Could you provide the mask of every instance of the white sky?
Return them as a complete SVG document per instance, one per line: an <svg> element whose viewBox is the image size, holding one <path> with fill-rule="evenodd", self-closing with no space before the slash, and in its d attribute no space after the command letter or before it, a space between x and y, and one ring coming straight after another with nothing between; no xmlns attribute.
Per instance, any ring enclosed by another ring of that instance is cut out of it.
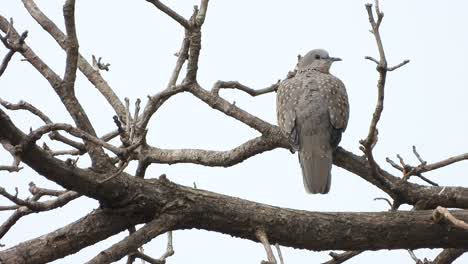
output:
<svg viewBox="0 0 468 264"><path fill-rule="evenodd" d="M344 61L333 66L332 72L346 83L350 100L351 116L341 146L360 155L358 140L365 137L376 100L377 73L374 64L362 58L367 55L377 56L376 46L370 33L364 1L277 1L258 0L217 1L211 0L203 31L202 54L200 59L199 82L207 89L217 80L236 80L256 88L263 88L284 77L295 65L296 55L314 48L325 48L334 56L342 57ZM468 3L462 0L446 2L417 0L411 1L395 0L381 3L385 16L381 31L389 63L396 64L408 58L412 63L388 75L385 108L379 127L379 141L374 153L382 165L397 175L385 162L385 158L399 153L414 164L417 160L411 155L411 146L416 145L426 160L434 161L467 151L467 85L468 38L466 32ZM133 102L140 97L146 104L146 96L164 88L176 59L173 55L179 48L183 35L181 27L145 1L102 0L98 1L77 1L76 18L81 53L90 60L92 53L111 63L111 71L102 73L120 98L129 97ZM283 207L315 211L384 211L388 209L386 203L372 201L376 197L387 197L384 193L358 177L334 166L332 190L327 196L307 195L304 190L297 157L284 150L275 150L255 157L231 168L211 168L186 164L169 166L153 165L147 173L148 177L156 177L165 172L171 181L192 186L194 181L199 188ZM250 128L211 109L188 93L173 98L159 110L151 123L148 142L161 147L186 148L229 149L256 135ZM175 254L167 263L258 263L266 256L260 244L211 232L191 230L174 232ZM13 102L23 99L42 109L56 122L72 122L47 81L17 54L0 80L1 98ZM49 232L78 219L97 207L97 202L82 197L59 210L29 216L20 220L0 242L8 247ZM63 74L65 55L52 38L33 21L19 1L2 0L0 15L14 18L18 31L29 30L28 45L58 73ZM80 73L75 91L100 135L114 128L112 108ZM275 94L254 98L237 91L222 91L222 97L275 124ZM31 180L41 187L55 187L28 168L17 174L0 173L0 185L12 191L19 186L21 198L28 196L27 185ZM414 263L406 251L365 252L345 263ZM430 178L443 185L467 185L466 164L461 163L429 174ZM285 263L319 263L329 259L328 253L282 248ZM82 263L125 236L125 232L107 240L56 263ZM41 9L63 29L62 1L36 1ZM14 122L26 131L42 124L26 113L11 113ZM165 236L161 236L145 246L145 252L156 258L165 251ZM190 16L195 1L163 1L186 17ZM439 251L417 250L419 258L433 258ZM4 164L12 161L5 151L1 151L0 162ZM0 212L0 222L4 222L12 212ZM454 263L465 263L468 257L463 257ZM2 59L6 51L2 45L0 52Z"/></svg>

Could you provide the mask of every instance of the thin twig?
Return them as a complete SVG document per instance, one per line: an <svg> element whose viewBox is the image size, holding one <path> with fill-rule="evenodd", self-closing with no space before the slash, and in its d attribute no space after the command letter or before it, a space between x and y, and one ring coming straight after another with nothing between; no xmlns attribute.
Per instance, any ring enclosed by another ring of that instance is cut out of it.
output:
<svg viewBox="0 0 468 264"><path fill-rule="evenodd" d="M11 205L9 206L0 206L0 211L16 210L17 209L21 206L17 205Z"/></svg>
<svg viewBox="0 0 468 264"><path fill-rule="evenodd" d="M97 61L95 55L92 55L92 65L95 70L102 70L109 71L109 67L110 65L109 63L105 63L101 62L102 58L100 56Z"/></svg>
<svg viewBox="0 0 468 264"><path fill-rule="evenodd" d="M373 34L376 42L380 57L380 61L370 57L365 57L368 59L376 63L377 63L377 70L379 74L379 79L377 85L378 91L377 102L369 128L368 134L366 138L360 141L361 145L361 149L365 154L367 158L371 172L381 184L388 185L386 180L378 174L379 168L373 157L372 149L375 145L377 141L377 125L383 111L384 103L384 92L387 69L387 63L383 46L381 39L379 30L381 18L381 13L379 8L376 8L379 23L375 23L374 15L372 9L372 4L367 4L365 5L368 15L369 21L371 25Z"/></svg>
<svg viewBox="0 0 468 264"><path fill-rule="evenodd" d="M387 203L390 207L391 208L393 207L392 202L387 198L382 197L378 197L373 199L375 201L381 200L387 202Z"/></svg>
<svg viewBox="0 0 468 264"><path fill-rule="evenodd" d="M427 165L420 166L416 169L415 173L419 173L426 172L438 169L452 164L458 162L466 160L468 160L468 153L463 154L451 157L441 161L430 164L425 164Z"/></svg>
<svg viewBox="0 0 468 264"><path fill-rule="evenodd" d="M256 90L242 84L237 81L218 81L214 84L212 90L211 88L211 92L217 95L219 94L220 89L237 89L245 92L252 96L256 96L261 95L272 92L276 92L280 82L280 79L278 82L273 84L268 87L262 89Z"/></svg>
<svg viewBox="0 0 468 264"><path fill-rule="evenodd" d="M379 74L379 79L377 85L378 91L377 102L366 139L360 141L362 148L361 147L367 158L372 172L382 184L386 184L386 180L378 176L379 168L373 157L372 150L377 141L377 126L382 114L384 106L384 94L387 72L389 71L380 33L380 27L384 14L380 11L379 2L375 0L375 10L377 17L377 23L372 10L372 5L371 3L365 5L370 23L372 28L371 33L374 35L379 53L380 59L378 60L367 55L365 58L374 62L377 64L377 70ZM395 66L393 70L409 62L405 62Z"/></svg>
<svg viewBox="0 0 468 264"><path fill-rule="evenodd" d="M10 22L10 26L5 36L0 35L0 39L5 46L9 51L5 56L0 66L0 76L2 76L6 69L13 56L16 52L22 51L24 50L23 45L28 35L28 31L24 31L19 38L17 42L15 42L9 39L10 36L13 29L13 20L11 17Z"/></svg>
<svg viewBox="0 0 468 264"><path fill-rule="evenodd" d="M356 256L362 253L364 251L345 251L347 252L340 253L330 252L329 254L332 258L332 259L326 262L325 262L321 264L339 264L344 262L350 259L351 258Z"/></svg>
<svg viewBox="0 0 468 264"><path fill-rule="evenodd" d="M172 231L168 231L167 234L167 245L166 250L160 258L158 259L161 263L165 263L166 259L171 256L173 256L175 252L173 248L173 240Z"/></svg>
<svg viewBox="0 0 468 264"><path fill-rule="evenodd" d="M23 170L23 167L11 165L0 165L0 171L7 171L11 173L12 172L19 172L22 168Z"/></svg>
<svg viewBox="0 0 468 264"><path fill-rule="evenodd" d="M184 38L182 42L180 50L176 53L177 59L176 64L174 68L168 83L166 87L166 89L171 88L176 85L180 72L185 62L188 58L188 52L190 43L189 32L187 31L186 30Z"/></svg>
<svg viewBox="0 0 468 264"><path fill-rule="evenodd" d="M426 166L427 162L421 158L420 154L419 154L416 149L414 145L413 148L413 152L420 162L420 165L419 165L415 167L409 165L405 163L403 158L398 154L397 153L397 158L398 158L401 165L401 166L395 163L394 161L387 157L386 160L389 164L395 168L403 173L403 178L404 180L408 180L411 176L415 176L426 182L431 185L435 186L439 186L437 183L429 179L422 175L422 173L418 171L423 170Z"/></svg>
<svg viewBox="0 0 468 264"><path fill-rule="evenodd" d="M11 145L10 143L5 140L0 140L0 144L2 144L3 148L8 151L13 158L12 165L0 166L0 171L5 170L3 171L13 172L17 172L24 168L19 166L21 162L20 154L20 150L16 147Z"/></svg>
<svg viewBox="0 0 468 264"><path fill-rule="evenodd" d="M137 251L133 253L132 252L132 257L133 256L147 262L151 264L165 264L166 262L167 261L162 261L158 259L155 259L141 252Z"/></svg>
<svg viewBox="0 0 468 264"><path fill-rule="evenodd" d="M376 59L370 56L365 56L364 58L373 62L377 64L378 65L379 65L379 61Z"/></svg>
<svg viewBox="0 0 468 264"><path fill-rule="evenodd" d="M263 245L266 252L268 261L262 261L263 264L275 264L277 263L269 242L268 239L266 232L262 229L258 229L255 233L255 234L257 238L262 244Z"/></svg>
<svg viewBox="0 0 468 264"><path fill-rule="evenodd" d="M52 123L51 119L40 110L34 106L29 103L22 100L15 104L11 103L0 98L0 104L7 109L12 110L26 110L30 112L40 118L44 123L49 124L47 123Z"/></svg>
<svg viewBox="0 0 468 264"><path fill-rule="evenodd" d="M58 198L51 201L45 202L37 202L33 200L28 199L24 200L17 197L17 188L16 189L16 194L14 195L11 194L7 192L4 188L0 187L0 194L14 203L21 206L25 206L29 209L35 212L49 210L53 203L53 207L54 206L58 203L63 204L64 201L62 201L58 202L60 197L60 200L64 200L67 202L72 199L74 199L80 196L80 194L71 191L67 192L64 193L58 196Z"/></svg>
<svg viewBox="0 0 468 264"><path fill-rule="evenodd" d="M60 123L55 123L51 124L47 124L31 132L28 137L28 141L23 144L29 145L27 144L34 144L38 140L45 134L54 131L62 130L76 137L81 138L85 140L93 142L95 144L100 145L111 151L117 155L121 155L124 151L124 149L116 147L110 144L83 131L68 124Z"/></svg>
<svg viewBox="0 0 468 264"><path fill-rule="evenodd" d="M130 142L134 142L133 141L136 133L137 135L139 131L136 130L138 129L137 124L139 119L139 115L140 107L141 100L138 98L135 103L135 107L134 116L132 123L132 127L130 135Z"/></svg>
<svg viewBox="0 0 468 264"><path fill-rule="evenodd" d="M416 264L422 264L427 263L427 261L425 258L424 262L417 257L413 251L413 250L408 249L407 251L410 255L413 260L414 260Z"/></svg>
<svg viewBox="0 0 468 264"><path fill-rule="evenodd" d="M146 1L152 4L160 10L176 21L181 25L187 29L189 29L191 28L190 24L186 19L170 8L164 4L157 0L148 0Z"/></svg>
<svg viewBox="0 0 468 264"><path fill-rule="evenodd" d="M280 264L284 264L284 262L282 254L280 247L278 243L276 243L275 246L277 251L278 257L280 261Z"/></svg>
<svg viewBox="0 0 468 264"><path fill-rule="evenodd" d="M411 61L407 59L402 62L394 66L390 67L387 68L388 71L393 71L409 63Z"/></svg>
<svg viewBox="0 0 468 264"><path fill-rule="evenodd" d="M30 214L35 212L52 210L65 205L71 201L81 196L82 195L78 193L73 191L67 191L62 194L60 194L57 198L41 202L37 202L42 196L47 194L39 193L34 194L32 198L29 201L23 200L27 206L20 206L0 227L0 238L2 238L18 220L22 217ZM32 210L28 207L33 207L34 210Z"/></svg>
<svg viewBox="0 0 468 264"><path fill-rule="evenodd" d="M420 163L424 165L428 163L424 160L423 160L421 156L418 152L416 148L417 147L413 145L412 148L412 150L414 154L420 162Z"/></svg>

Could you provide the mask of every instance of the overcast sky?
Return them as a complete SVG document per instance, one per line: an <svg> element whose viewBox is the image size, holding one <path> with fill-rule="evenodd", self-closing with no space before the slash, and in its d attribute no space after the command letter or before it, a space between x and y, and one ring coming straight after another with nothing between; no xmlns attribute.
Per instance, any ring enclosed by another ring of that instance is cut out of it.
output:
<svg viewBox="0 0 468 264"><path fill-rule="evenodd" d="M203 30L202 51L200 59L199 82L207 89L217 80L236 80L256 88L263 88L286 76L296 63L296 56L315 48L326 48L332 56L341 57L343 61L333 66L332 72L345 82L349 96L351 112L348 128L343 137L341 146L360 155L358 140L365 137L376 100L377 74L374 63L362 59L367 55L378 57L375 42L370 32L364 1L248 0L227 1L211 0ZM435 161L468 151L466 136L468 105L467 73L468 47L466 1L395 0L381 3L385 15L381 32L390 65L409 59L410 64L388 75L385 108L379 127L379 141L374 153L381 165L396 174L385 162L385 157L394 157L398 153L414 164L418 161L412 156L411 147L416 145L426 160ZM139 97L146 103L147 95L156 93L165 87L176 60L173 54L179 49L183 34L182 27L145 1L101 0L97 1L77 1L76 18L81 53L90 60L93 53L111 64L111 71L102 73L120 98L129 97L133 103ZM326 196L305 194L298 158L285 150L274 150L254 157L232 168L210 168L186 164L168 166L154 165L148 170L147 177L156 177L165 172L171 181L190 186L195 182L199 188L282 207L316 211L387 211L388 205L372 198L388 196L359 177L334 166L331 191ZM230 149L258 134L250 128L212 109L188 93L172 97L157 113L150 125L148 141L156 146L170 148ZM266 256L261 244L211 232L190 230L174 232L175 254L167 263L258 263ZM13 102L23 99L40 108L56 122L72 122L53 90L42 76L16 54L6 72L0 79L0 98ZM99 205L93 200L80 198L61 209L29 216L20 220L0 242L8 247L54 230L80 218ZM0 15L14 18L17 31L29 30L27 41L34 51L58 73L63 74L65 54L55 42L27 13L20 1L2 0ZM94 87L79 73L76 89L77 95L100 135L115 128L112 119L114 113ZM274 93L254 98L237 91L222 91L224 98L270 122L276 123ZM22 198L28 196L27 185L31 181L42 187L58 187L27 168L20 173L10 174L0 171L0 185L11 191L18 186ZM414 263L405 250L368 252L354 258L346 263ZM467 185L466 164L460 163L427 175L441 185ZM319 263L329 259L328 253L282 248L285 263ZM128 234L124 232L55 263L83 263ZM40 8L63 29L62 1L44 1L36 1ZM11 113L14 123L27 131L43 124L27 113ZM145 246L145 252L156 258L164 252L166 237L162 235ZM165 1L185 17L190 17L195 1ZM416 250L418 257L433 258L440 250ZM10 163L11 159L2 149L0 156L1 164ZM0 222L4 222L12 212L0 212ZM463 257L454 263L466 263L468 257ZM6 51L2 45L0 52L2 59ZM133 163L127 171L133 172L135 167ZM8 202L0 199L2 205Z"/></svg>

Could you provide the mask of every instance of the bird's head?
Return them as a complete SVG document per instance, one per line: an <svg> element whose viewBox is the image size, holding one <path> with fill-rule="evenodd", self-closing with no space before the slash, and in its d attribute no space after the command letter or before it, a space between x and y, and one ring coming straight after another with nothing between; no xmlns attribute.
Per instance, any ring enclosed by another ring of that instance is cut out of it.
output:
<svg viewBox="0 0 468 264"><path fill-rule="evenodd" d="M342 59L334 57L330 57L328 52L323 49L315 49L310 51L304 56L299 59L297 66L298 71L309 69L317 70L324 73L329 73L330 68L333 62L338 61Z"/></svg>

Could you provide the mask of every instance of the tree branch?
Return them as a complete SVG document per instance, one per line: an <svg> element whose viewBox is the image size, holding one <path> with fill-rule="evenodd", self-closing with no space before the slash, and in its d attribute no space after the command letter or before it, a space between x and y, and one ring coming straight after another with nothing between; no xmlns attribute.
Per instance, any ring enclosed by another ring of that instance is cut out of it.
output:
<svg viewBox="0 0 468 264"><path fill-rule="evenodd" d="M359 176L387 192L391 196L399 201L399 203L406 203L421 208L432 209L439 205L449 208L468 208L468 189L461 187L429 187L407 182L395 177L382 169L380 173L384 175L390 182L393 189L388 189L375 180L374 176L369 172L366 160L342 149L338 148L334 155L334 163L339 166ZM31 146L28 150L21 153L21 157L23 161L45 177L63 186L67 189L75 190L88 196L115 202L119 201L112 194L122 186L125 191L130 187L118 181L111 181L105 184L113 191L108 193L101 191L97 191L97 186L100 180L106 179L106 175L99 175L86 170L70 167L65 163L55 159L45 152L35 146ZM26 140L26 136L13 125L6 114L0 110L0 140L7 140L12 146L20 144ZM286 141L279 131L278 136L281 140L275 141L271 138L268 139L273 141L276 147L283 147ZM276 131L280 130L275 126L270 126L267 128ZM121 194L120 199L125 199L126 195Z"/></svg>
<svg viewBox="0 0 468 264"><path fill-rule="evenodd" d="M72 191L70 191L60 195L55 199L49 201L43 202L39 202L32 200L23 200L17 197L17 195L12 195L8 193L5 189L0 187L0 194L14 203L21 206L25 206L34 212L46 211L60 207L64 205L70 201L77 198L82 195Z"/></svg>
<svg viewBox="0 0 468 264"><path fill-rule="evenodd" d="M18 220L22 217L32 213L52 210L61 207L65 205L69 202L81 196L81 195L77 193L72 191L68 191L61 194L57 196L57 198L46 201L41 202L37 202L41 197L45 195L49 195L47 190L43 189L39 189L39 192L34 194L31 200L28 201L20 200L20 203L15 202L18 200L15 196L14 198L8 197L7 198L18 204L23 206L18 207L16 211L0 226L0 238L2 238ZM2 195L4 195L3 188L2 189ZM33 191L30 192L33 193Z"/></svg>
<svg viewBox="0 0 468 264"><path fill-rule="evenodd" d="M147 255L142 253L138 251L134 253L132 253L132 257L133 256L147 262L151 264L164 264L166 263L165 260L161 260L152 258Z"/></svg>
<svg viewBox="0 0 468 264"><path fill-rule="evenodd" d="M211 92L215 94L215 95L219 95L220 88L221 89L237 89L245 92L254 97L260 95L266 94L267 93L276 92L280 82L280 79L277 83L273 84L270 86L262 89L256 90L242 84L237 81L218 81L216 82L211 90Z"/></svg>
<svg viewBox="0 0 468 264"><path fill-rule="evenodd" d="M468 224L463 221L458 219L449 212L448 209L440 206L438 206L433 212L433 220L437 223L441 222L442 218L450 222L455 226L463 229L468 230Z"/></svg>
<svg viewBox="0 0 468 264"><path fill-rule="evenodd" d="M373 58L368 56L364 58L371 60L377 64L377 70L379 74L379 79L377 85L378 93L377 98L377 102L370 125L368 134L366 138L360 141L361 149L366 156L369 164L369 168L376 179L382 185L387 187L387 189L392 189L386 178L379 173L381 169L375 160L372 151L378 139L377 138L378 133L377 126L384 108L384 94L387 72L389 71L380 33L380 26L384 16L380 9L378 0L375 0L375 10L377 17L377 21L376 23L372 9L372 4L369 3L365 5L368 15L369 22L372 28L371 32L375 38L380 58L379 60ZM409 62L409 61L397 66L395 66L393 70Z"/></svg>
<svg viewBox="0 0 468 264"><path fill-rule="evenodd" d="M79 45L76 33L75 20L75 0L66 0L66 1L63 7L63 13L65 20L65 24L67 36L66 41L66 57L65 74L63 80L63 89L67 91L74 91L74 86L76 78Z"/></svg>
<svg viewBox="0 0 468 264"><path fill-rule="evenodd" d="M443 223L434 223L431 218L432 211L412 211L369 213L327 213L307 212L300 210L284 209L205 191L182 186L169 182L165 178L146 180L135 177L120 177L115 180L115 184L123 184L127 192L138 195L118 211L131 210L133 216L129 219L125 212L125 218L134 222L121 226L121 231L138 223L149 216L156 217L161 214L182 215L184 220L175 226L174 230L193 228L209 230L247 239L258 241L253 231L261 227L268 231L269 241L290 247L318 250L366 250L406 248L424 248L431 247L456 248L464 245L461 241L468 239L468 231L456 228L451 228ZM468 212L464 210L453 211L453 216L463 221L468 220ZM18 245L18 249L27 250L23 247L37 248L38 244ZM49 240L49 247L54 247L54 240ZM1 252L0 259L5 258L6 253ZM62 239L60 243L73 243ZM88 236L94 240L94 236L91 232ZM260 214L254 214L250 212L263 212ZM114 191L119 189L114 185ZM426 235L420 237L421 232ZM113 217L112 224L116 221Z"/></svg>
<svg viewBox="0 0 468 264"><path fill-rule="evenodd" d="M201 27L203 24L205 20L206 16L206 14L208 6L209 0L201 0L201 2L200 9L195 18L196 25L199 27Z"/></svg>
<svg viewBox="0 0 468 264"><path fill-rule="evenodd" d="M190 23L184 18L176 12L164 4L157 0L148 0L146 1L152 4L160 10L176 21L185 28L188 29L192 28L191 27Z"/></svg>
<svg viewBox="0 0 468 264"><path fill-rule="evenodd" d="M5 170L11 172L16 172L20 171L23 167L20 167L21 159L19 155L18 149L16 148L6 140L4 140L0 139L0 144L2 144L3 148L8 151L13 158L12 164L8 166L0 166L0 171L3 170Z"/></svg>
<svg viewBox="0 0 468 264"><path fill-rule="evenodd" d="M230 103L224 99L212 93L207 91L200 86L196 84L195 85L191 85L188 91L211 107L225 114L238 120L252 128L259 131L261 134L266 135L272 134L281 133L278 128L263 120L249 113L233 104Z"/></svg>
<svg viewBox="0 0 468 264"><path fill-rule="evenodd" d="M28 34L28 31L23 32L19 38L17 42L11 41L9 40L11 29L13 26L13 19L10 19L10 24L11 28L6 32L8 33L4 36L0 35L0 39L9 51L5 56L0 66L0 76L2 76L6 69L10 61L15 53L23 49L23 45Z"/></svg>
<svg viewBox="0 0 468 264"><path fill-rule="evenodd" d="M96 136L95 131L81 105L75 96L73 89L64 89L64 81L45 63L24 43L21 53L49 82L59 97L69 113L75 122L77 127L90 134ZM89 143L85 141L85 145L89 152L91 158L95 167L106 167L110 166L108 158L101 147ZM10 27L8 22L4 17L0 15L0 30L5 31ZM15 40L19 38L18 34L15 29L11 26L11 33ZM74 69L70 68L69 71Z"/></svg>
<svg viewBox="0 0 468 264"><path fill-rule="evenodd" d="M261 136L250 140L231 150L227 151L214 151L198 149L177 149L173 150L165 149L161 149L153 147L148 147L142 154L147 161L153 163L173 164L180 163L190 163L215 167L213 166L229 167L239 163L253 156L266 151L272 150L278 147L278 141L276 141L264 136Z"/></svg>
<svg viewBox="0 0 468 264"><path fill-rule="evenodd" d="M260 241L262 245L263 245L266 252L268 261L263 261L260 263L265 264L276 264L276 259L271 248L271 246L268 240L268 238L266 232L262 229L258 229L255 233L256 238Z"/></svg>
<svg viewBox="0 0 468 264"><path fill-rule="evenodd" d="M125 115L125 110L123 104L108 84L103 78L98 71L95 70L80 53L78 56L78 68L94 86L101 93L121 119L123 119ZM66 50L66 36L38 7L33 0L22 0L25 8L41 27L53 37L62 49Z"/></svg>
<svg viewBox="0 0 468 264"><path fill-rule="evenodd" d="M181 48L177 54L178 59L177 60L176 65L172 73L166 89L159 93L148 98L150 99L144 109L139 125L138 124L139 129L143 129L147 127L150 119L162 104L172 96L180 92L185 91L185 86L176 86L177 80L183 65L188 57L189 46L190 42L189 38L189 34L186 30L185 36L182 42Z"/></svg>
<svg viewBox="0 0 468 264"><path fill-rule="evenodd" d="M18 102L17 104L13 104L9 102L5 101L0 98L0 104L6 108L10 110L26 110L40 118L43 122L49 125L53 123L51 119L40 110L27 102L23 101ZM78 149L74 152L68 152L65 154L73 154L78 155L86 153L86 149L84 144L71 140L65 137L56 131L52 131L49 135L50 139L59 141L63 143ZM60 151L58 155L62 154ZM54 155L55 153L52 151Z"/></svg>
<svg viewBox="0 0 468 264"><path fill-rule="evenodd" d="M445 249L433 260L432 264L449 264L455 261L455 260L466 252L466 249L460 249L448 248L450 249Z"/></svg>
<svg viewBox="0 0 468 264"><path fill-rule="evenodd" d="M111 263L117 261L125 256L129 253L137 250L141 246L159 235L168 231L176 225L180 218L176 216L170 215L161 215L144 226L121 241L113 245L109 248L101 252L94 258L87 262L87 264L100 264Z"/></svg>
<svg viewBox="0 0 468 264"><path fill-rule="evenodd" d="M162 180L145 180L146 184L136 183L143 188L139 190L142 196L138 199L139 203L156 205L168 201L165 205L154 211L150 206L141 211L147 216L154 213L155 217L162 212L183 215L183 219L172 229L198 228L222 233L251 240L258 241L253 231L260 227L269 230L268 236L270 243L277 243L285 246L313 250L369 250L405 248L446 247L456 248L464 245L463 241L468 240L468 231L456 228L451 228L443 223L434 223L431 218L432 211L411 211L368 213L326 213L308 212L300 210L284 209L227 196L182 186ZM67 240L80 240L72 234L58 241L47 238L49 248L56 246L58 242L67 244L72 242ZM130 219L125 213L125 220L136 224L143 219L134 210ZM459 219L468 220L468 211L453 211L453 215ZM37 248L37 244L28 243L24 245L18 245L16 249ZM129 251L123 250L111 258L105 257L108 261L122 257ZM130 241L134 239L140 243L149 238L139 238L135 236L124 241ZM90 239L94 239L97 231L91 230L86 242ZM118 218L108 221L104 225L114 224L122 218ZM108 228L104 226L99 226L106 234L111 235ZM0 253L0 259L10 256L5 251ZM129 222L124 225L120 225L121 230L128 228ZM96 224L90 224L90 228L96 228ZM138 178L132 178L136 181L143 182ZM254 214L250 212L262 212L262 214ZM421 232L426 235L420 237ZM120 249L126 247L115 246ZM42 239L42 244L46 239Z"/></svg>
<svg viewBox="0 0 468 264"><path fill-rule="evenodd" d="M28 241L26 241L6 250L0 251L0 260L4 263L26 264L47 263L74 253L85 247L92 245L106 238L125 230L128 226L143 221L139 216L128 217L125 211L115 212L98 209L79 220L50 233Z"/></svg>
<svg viewBox="0 0 468 264"><path fill-rule="evenodd" d="M332 259L328 261L323 263L324 264L339 264L344 262L362 253L364 251L347 251L339 254L332 252L329 253L329 254L332 258Z"/></svg>

